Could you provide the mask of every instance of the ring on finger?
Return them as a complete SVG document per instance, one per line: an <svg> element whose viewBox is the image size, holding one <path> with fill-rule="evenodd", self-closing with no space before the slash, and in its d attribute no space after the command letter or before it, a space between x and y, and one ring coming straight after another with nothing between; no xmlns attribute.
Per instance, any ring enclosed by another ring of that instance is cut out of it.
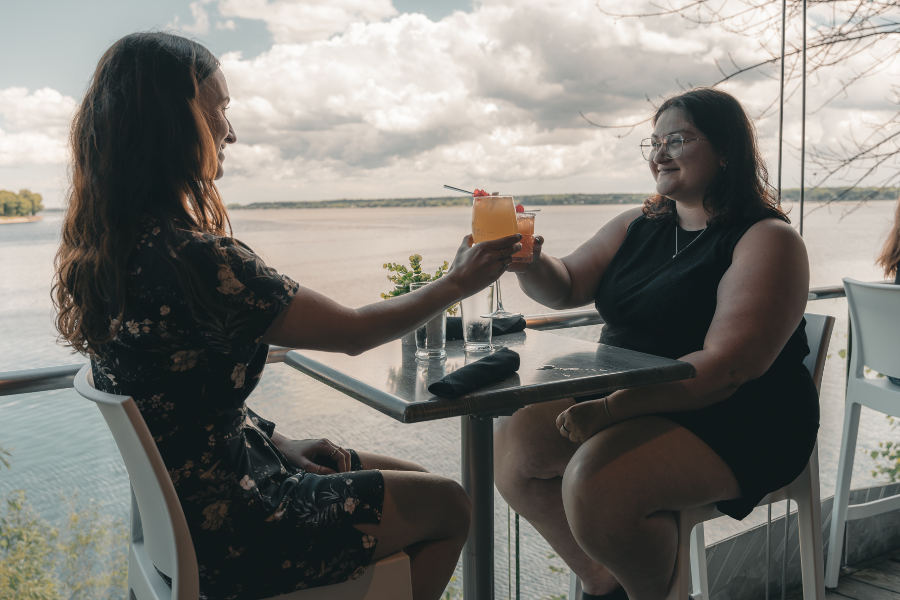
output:
<svg viewBox="0 0 900 600"><path fill-rule="evenodd" d="M316 473L314 474L319 475L321 469L321 465L320 464L317 468Z"/></svg>
<svg viewBox="0 0 900 600"><path fill-rule="evenodd" d="M568 434L572 433L571 432L564 424L562 426L561 424L561 429L567 433Z"/></svg>
<svg viewBox="0 0 900 600"><path fill-rule="evenodd" d="M339 447L335 447L333 451L329 456L329 459L332 458L335 453L340 449Z"/></svg>

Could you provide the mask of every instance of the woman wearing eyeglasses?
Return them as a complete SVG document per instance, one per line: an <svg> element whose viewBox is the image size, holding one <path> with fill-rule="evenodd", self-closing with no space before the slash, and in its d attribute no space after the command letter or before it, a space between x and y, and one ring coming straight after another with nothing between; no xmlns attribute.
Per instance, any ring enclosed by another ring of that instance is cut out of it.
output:
<svg viewBox="0 0 900 600"><path fill-rule="evenodd" d="M656 195L609 222L572 254L560 259L541 252L543 239L535 240L535 262L518 274L521 288L534 300L557 310L595 304L605 321L599 342L691 363L697 369L696 379L619 391L602 398L572 398L527 407L498 422L495 434L496 486L513 508L531 522L583 582L586 600L598 597L656 600L665 596L673 574L678 533L673 511L715 502L723 513L742 520L766 494L791 482L805 467L815 443L819 422L818 395L802 360L808 353L803 316L808 294L809 268L804 243L777 202L758 149L754 128L737 99L716 89L694 89L665 101L653 116L653 134L640 145L656 184Z"/></svg>

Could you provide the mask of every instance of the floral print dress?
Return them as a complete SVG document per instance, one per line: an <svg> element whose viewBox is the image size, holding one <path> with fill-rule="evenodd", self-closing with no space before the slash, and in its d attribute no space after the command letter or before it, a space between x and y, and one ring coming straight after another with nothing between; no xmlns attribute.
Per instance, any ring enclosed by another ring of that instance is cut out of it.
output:
<svg viewBox="0 0 900 600"><path fill-rule="evenodd" d="M276 316L288 305L299 285L268 267L249 248L232 238L185 231L175 245L164 243L157 223L147 217L144 230L130 259L124 314L109 318L116 337L91 359L96 386L103 391L133 397L153 435L179 497L198 556L201 598L252 600L345 581L361 576L375 551L376 539L353 528L356 523L380 523L384 494L382 473L362 470L357 453L351 451L353 472L319 476L294 467L270 440L276 426L247 408L245 401L260 379L269 349L259 341ZM204 310L188 300L180 281L189 281L195 297L205 293L221 310ZM189 266L190 276L179 278L177 267Z"/></svg>

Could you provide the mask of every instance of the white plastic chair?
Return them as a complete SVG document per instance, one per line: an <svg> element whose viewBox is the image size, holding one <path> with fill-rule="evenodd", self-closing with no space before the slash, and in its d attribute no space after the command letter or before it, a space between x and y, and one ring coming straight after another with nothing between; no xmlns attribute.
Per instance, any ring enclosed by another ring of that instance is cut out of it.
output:
<svg viewBox="0 0 900 600"><path fill-rule="evenodd" d="M90 365L84 365L76 375L75 388L84 397L96 403L111 430L128 472L131 485L131 529L129 541L128 600L196 600L199 596L199 582L197 560L187 524L173 485L152 436L132 398L100 392L93 387ZM278 596L277 600L412 600L412 594L409 558L404 552L398 552L371 565L359 579L335 585L300 591ZM173 580L171 589L155 570L154 565Z"/></svg>
<svg viewBox="0 0 900 600"><path fill-rule="evenodd" d="M818 453L815 445L806 468L791 484L766 496L757 506L761 506L788 499L794 500L798 506L798 517L800 528L800 542L801 564L804 600L825 600L822 535L818 469ZM678 549L674 574L666 600L709 600L705 541L703 523L721 516L714 503L701 507L675 512L679 532ZM810 352L804 361L819 391L829 343L835 321L835 317L806 313L806 331ZM570 578L569 598L580 599L581 583L573 572Z"/></svg>
<svg viewBox="0 0 900 600"><path fill-rule="evenodd" d="M845 403L845 414L831 524L830 543L826 563L826 587L837 587L840 572L842 552L844 548L845 526L847 521L864 518L900 508L900 496L894 496L851 506L848 503L861 408L865 406L885 414L900 415L900 387L889 382L887 378L867 379L864 375L865 366L887 375L900 377L900 285L867 283L845 278L843 281L849 306L852 344Z"/></svg>

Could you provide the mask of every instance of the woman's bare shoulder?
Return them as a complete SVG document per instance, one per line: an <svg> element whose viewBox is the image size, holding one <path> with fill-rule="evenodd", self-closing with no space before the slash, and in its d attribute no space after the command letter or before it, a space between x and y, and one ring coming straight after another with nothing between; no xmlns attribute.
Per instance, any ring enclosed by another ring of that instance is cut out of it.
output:
<svg viewBox="0 0 900 600"><path fill-rule="evenodd" d="M788 223L776 218L766 218L752 225L735 246L733 254L733 263L748 266L752 265L779 270L784 269L795 274L808 273L808 257L805 243L797 231Z"/></svg>
<svg viewBox="0 0 900 600"><path fill-rule="evenodd" d="M637 206L629 209L623 212L612 220L612 222L625 227L625 229L636 219L643 215L643 206Z"/></svg>
<svg viewBox="0 0 900 600"><path fill-rule="evenodd" d="M790 224L777 218L767 218L759 221L750 227L740 240L735 250L742 248L756 248L774 245L782 248L787 247L805 247L802 237Z"/></svg>

